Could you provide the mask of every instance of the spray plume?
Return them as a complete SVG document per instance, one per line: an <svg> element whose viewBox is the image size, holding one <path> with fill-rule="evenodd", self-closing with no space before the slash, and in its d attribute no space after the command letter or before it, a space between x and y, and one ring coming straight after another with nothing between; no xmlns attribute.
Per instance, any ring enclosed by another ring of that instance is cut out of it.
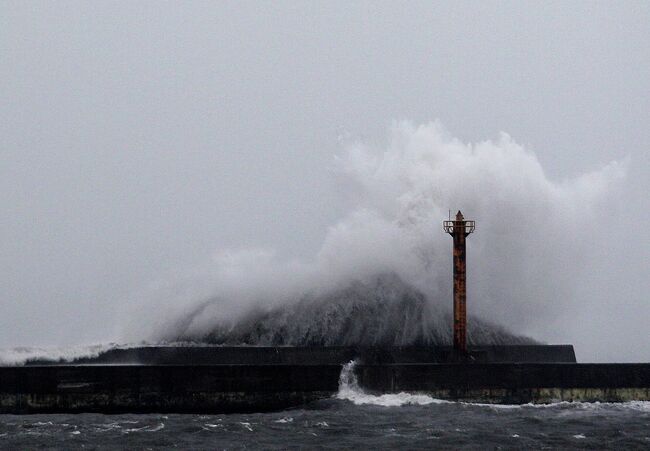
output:
<svg viewBox="0 0 650 451"><path fill-rule="evenodd" d="M381 148L359 143L350 144L335 160L338 175L344 179L348 200L353 206L349 214L329 228L319 253L309 261L281 261L272 251L254 249L220 252L209 265L157 288L132 316L124 338L160 341L187 340L237 344L449 344L451 339L451 241L440 227L449 210L461 208L467 217L477 220L477 234L468 245L469 342L482 344L531 342L517 334L543 331L543 323L553 318L571 298L571 288L580 273L578 262L588 259L588 242L598 236L597 224L603 213L602 205L625 174L625 164L613 162L600 169L558 182L548 179L535 155L503 133L497 140L468 145L450 136L438 122L415 126L407 121L393 124L387 145ZM492 324L508 325L513 334Z"/></svg>

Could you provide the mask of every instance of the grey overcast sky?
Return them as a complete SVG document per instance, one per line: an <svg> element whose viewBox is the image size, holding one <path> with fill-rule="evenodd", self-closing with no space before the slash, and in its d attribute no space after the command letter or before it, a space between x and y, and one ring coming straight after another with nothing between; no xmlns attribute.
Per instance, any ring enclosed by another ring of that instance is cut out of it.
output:
<svg viewBox="0 0 650 451"><path fill-rule="evenodd" d="M342 137L380 143L394 120L407 119L416 123L438 120L455 136L468 143L496 137L503 130L536 154L550 177L559 181L615 160L631 159L623 195L612 209L610 241L592 243L600 249L599 270L576 282L581 296L608 296L612 303L567 312L566 339L586 348L603 345L603 352L582 354L589 359L649 359L650 217L650 3L641 1L583 2L550 1L482 2L302 2L4 1L0 1L0 318L0 346L77 344L114 339L116 317L137 291L170 272L209 259L215 250L227 247L272 246L288 257L309 257L318 250L328 227L347 210L329 169Z"/></svg>

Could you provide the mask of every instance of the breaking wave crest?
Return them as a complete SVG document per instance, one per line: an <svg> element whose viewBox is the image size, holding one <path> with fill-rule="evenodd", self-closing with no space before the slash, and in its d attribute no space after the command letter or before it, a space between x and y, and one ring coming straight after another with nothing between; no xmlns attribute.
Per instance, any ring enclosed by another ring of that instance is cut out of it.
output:
<svg viewBox="0 0 650 451"><path fill-rule="evenodd" d="M98 344L79 346L37 347L26 347L0 348L0 366L21 366L30 363L37 362L60 363L67 363L82 359L91 358L95 358L109 351L117 349L127 349L147 347L151 346L156 348L156 344L141 343L125 344L108 343L104 344ZM201 344L180 342L165 343L165 346L202 346Z"/></svg>
<svg viewBox="0 0 650 451"><path fill-rule="evenodd" d="M187 328L203 310L192 312L181 319L182 324L177 324L171 329L180 335L165 338L231 345L356 346L373 346L446 345L451 344L451 316L449 312L427 301L423 293L405 283L395 274L374 277L365 282L355 281L347 287L317 296L306 296L298 302L266 311L256 310L235 321L217 322L209 333L202 335L192 335L191 329ZM534 340L512 334L498 326L473 318L469 324L468 341L472 344L533 344Z"/></svg>
<svg viewBox="0 0 650 451"><path fill-rule="evenodd" d="M359 385L354 370L356 363L355 361L351 361L343 366L339 380L339 389L336 398L342 400L347 400L352 402L356 405L375 405L387 407L396 407L406 405L423 405L449 403L447 401L436 399L426 395L405 393L374 395L366 393Z"/></svg>
<svg viewBox="0 0 650 451"><path fill-rule="evenodd" d="M19 366L31 361L70 362L76 359L86 357L96 357L109 350L120 347L129 347L117 345L113 343L82 346L54 347L28 347L0 348L0 366Z"/></svg>

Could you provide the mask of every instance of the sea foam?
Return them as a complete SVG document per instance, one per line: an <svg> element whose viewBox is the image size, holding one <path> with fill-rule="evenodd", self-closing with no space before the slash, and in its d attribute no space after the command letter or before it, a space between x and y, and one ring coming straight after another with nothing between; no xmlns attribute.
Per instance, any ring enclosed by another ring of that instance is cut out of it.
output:
<svg viewBox="0 0 650 451"><path fill-rule="evenodd" d="M356 363L355 361L351 361L343 366L339 380L339 389L336 398L338 399L351 401L356 405L374 405L388 407L396 407L406 405L423 405L447 403L449 402L421 394L413 394L404 392L392 394L372 395L363 390L359 385L354 370Z"/></svg>

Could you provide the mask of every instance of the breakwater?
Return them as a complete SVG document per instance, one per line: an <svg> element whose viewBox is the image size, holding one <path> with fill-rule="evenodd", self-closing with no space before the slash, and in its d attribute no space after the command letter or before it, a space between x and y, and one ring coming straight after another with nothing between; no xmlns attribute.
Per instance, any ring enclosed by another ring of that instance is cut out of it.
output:
<svg viewBox="0 0 650 451"><path fill-rule="evenodd" d="M143 365L202 365L235 364L257 365L264 364L280 364L301 365L308 364L341 365L353 360L368 364L417 363L447 363L459 361L451 346L410 346L396 347L376 346L372 347L360 346L335 346L331 347L315 346L306 347L276 346L148 346L144 347L114 348L95 356L81 357L70 360L41 359L27 360L26 365L134 364ZM572 345L494 345L492 346L471 346L465 360L473 362L490 362L494 363L517 362L575 363L577 359Z"/></svg>
<svg viewBox="0 0 650 451"><path fill-rule="evenodd" d="M23 366L0 367L0 413L99 412L103 413L138 412L208 412L213 413L266 411L282 409L333 396L337 393L343 364L353 358L358 362L353 370L361 389L376 394L401 392L422 393L436 398L459 401L499 403L514 403L569 401L594 401L613 402L635 400L650 400L650 364L576 364L572 346L546 347L471 347L469 359L460 360L447 348L201 348L161 347L112 350L97 357L57 364L36 362Z"/></svg>

